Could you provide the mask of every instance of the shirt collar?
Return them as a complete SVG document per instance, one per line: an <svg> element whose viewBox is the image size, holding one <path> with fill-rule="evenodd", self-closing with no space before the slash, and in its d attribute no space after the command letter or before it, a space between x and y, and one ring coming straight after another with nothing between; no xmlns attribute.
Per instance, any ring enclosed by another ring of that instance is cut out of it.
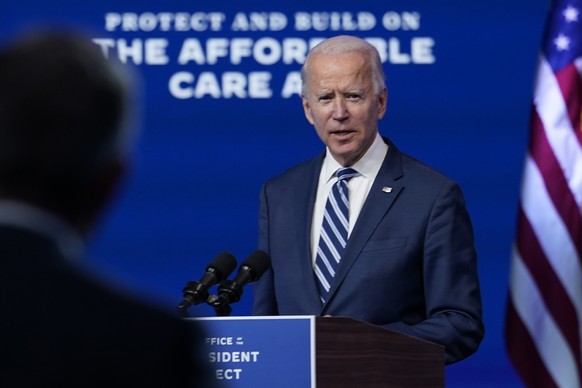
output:
<svg viewBox="0 0 582 388"><path fill-rule="evenodd" d="M374 180L388 151L388 145L383 140L379 133L377 133L373 143L363 156L354 165L349 166L357 171L361 175L368 179ZM344 167L338 163L329 152L329 148L326 148L326 156L324 159L322 169L322 174L326 177L325 182L327 182L333 178L337 169Z"/></svg>
<svg viewBox="0 0 582 388"><path fill-rule="evenodd" d="M71 258L79 257L84 248L83 240L68 223L56 216L48 212L27 203L11 200L0 200L0 225L21 228L44 236L55 242L66 257Z"/></svg>

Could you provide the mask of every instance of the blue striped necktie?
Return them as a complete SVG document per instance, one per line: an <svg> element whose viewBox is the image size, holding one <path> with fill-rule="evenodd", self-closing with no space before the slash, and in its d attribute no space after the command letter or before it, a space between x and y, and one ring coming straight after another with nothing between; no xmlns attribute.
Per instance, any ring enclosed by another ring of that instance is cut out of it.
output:
<svg viewBox="0 0 582 388"><path fill-rule="evenodd" d="M359 173L351 168L341 168L337 170L337 181L333 186L330 192L325 208L322 226L314 269L317 278L322 303L326 302L328 293L346 245L348 236L349 218L348 181Z"/></svg>

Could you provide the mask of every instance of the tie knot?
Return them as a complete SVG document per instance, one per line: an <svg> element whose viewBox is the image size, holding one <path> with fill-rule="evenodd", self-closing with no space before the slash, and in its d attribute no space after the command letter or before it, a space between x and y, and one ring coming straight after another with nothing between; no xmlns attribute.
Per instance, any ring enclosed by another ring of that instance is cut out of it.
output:
<svg viewBox="0 0 582 388"><path fill-rule="evenodd" d="M359 174L357 171L351 168L341 168L337 170L337 173L338 181L348 181Z"/></svg>

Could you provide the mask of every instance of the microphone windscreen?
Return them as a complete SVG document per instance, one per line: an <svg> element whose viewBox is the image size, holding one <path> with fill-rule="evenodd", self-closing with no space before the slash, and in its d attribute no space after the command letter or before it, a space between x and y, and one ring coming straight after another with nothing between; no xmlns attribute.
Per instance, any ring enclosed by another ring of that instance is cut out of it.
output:
<svg viewBox="0 0 582 388"><path fill-rule="evenodd" d="M235 257L231 254L227 252L223 252L218 254L208 266L206 270L208 272L213 272L219 282L225 279L236 269L237 263Z"/></svg>
<svg viewBox="0 0 582 388"><path fill-rule="evenodd" d="M245 266L250 269L253 276L252 280L253 282L257 280L270 268L271 264L271 258L265 251L257 250L250 255L241 265L242 270Z"/></svg>

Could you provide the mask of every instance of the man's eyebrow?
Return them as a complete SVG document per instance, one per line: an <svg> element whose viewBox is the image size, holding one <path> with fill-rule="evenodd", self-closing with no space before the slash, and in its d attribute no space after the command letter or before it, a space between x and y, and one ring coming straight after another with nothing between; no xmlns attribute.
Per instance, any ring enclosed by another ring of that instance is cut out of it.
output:
<svg viewBox="0 0 582 388"><path fill-rule="evenodd" d="M331 90L325 89L321 90L318 90L314 91L314 95L320 97L318 96L323 96L332 94L335 93Z"/></svg>

